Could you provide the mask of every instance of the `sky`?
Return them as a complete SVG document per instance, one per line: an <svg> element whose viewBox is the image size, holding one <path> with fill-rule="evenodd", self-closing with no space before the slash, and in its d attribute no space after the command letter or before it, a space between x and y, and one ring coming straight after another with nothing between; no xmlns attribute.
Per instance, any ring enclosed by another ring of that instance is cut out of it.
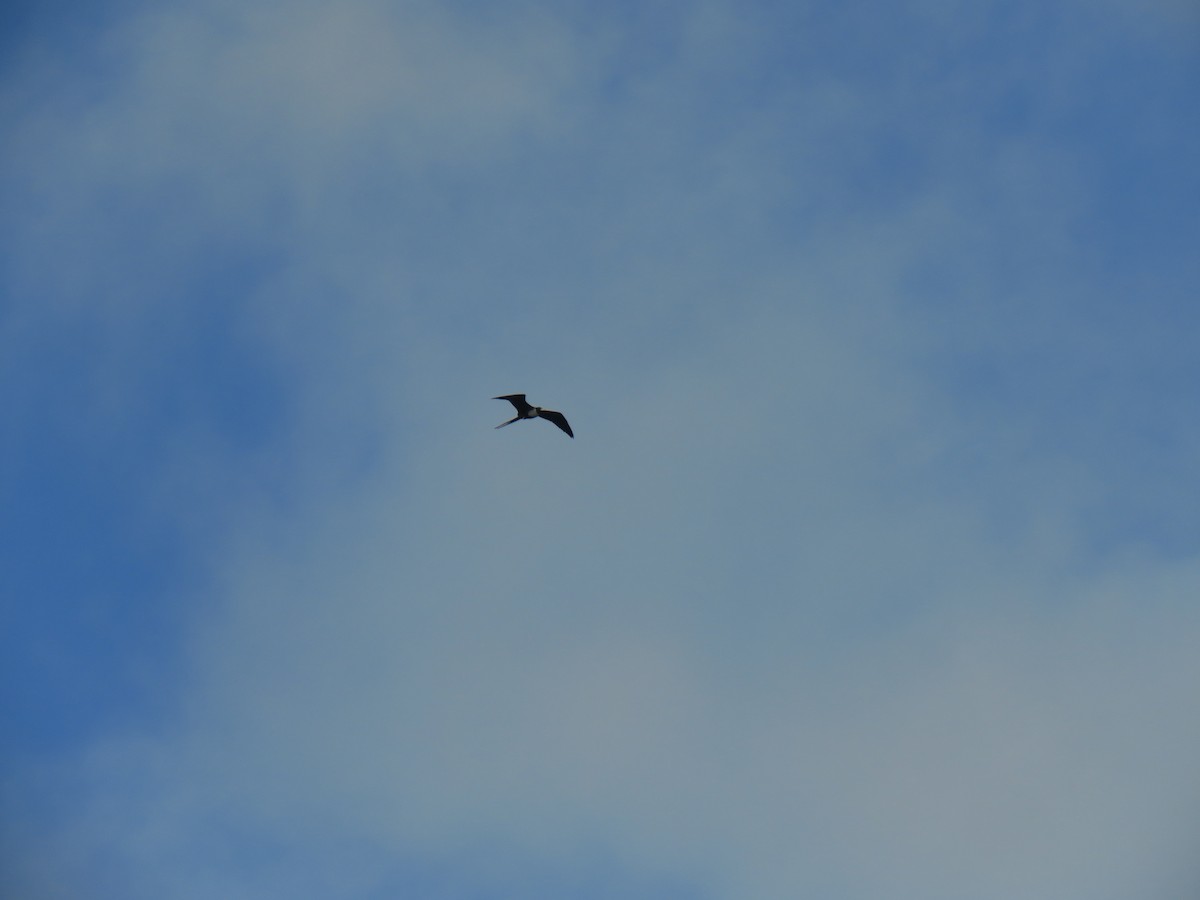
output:
<svg viewBox="0 0 1200 900"><path fill-rule="evenodd" d="M0 894L14 900L197 900L201 898L822 900L1188 900L1200 892L1200 416L1200 304L1200 13L1186 0L1008 0L611 2L58 1L14 6L0 40L0 709ZM540 420L496 431L513 392L568 415L575 440Z"/></svg>

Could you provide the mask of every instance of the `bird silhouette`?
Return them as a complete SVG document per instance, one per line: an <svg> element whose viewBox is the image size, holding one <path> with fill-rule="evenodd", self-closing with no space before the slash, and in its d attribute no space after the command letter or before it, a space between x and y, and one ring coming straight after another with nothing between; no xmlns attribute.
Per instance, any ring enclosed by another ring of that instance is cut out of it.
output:
<svg viewBox="0 0 1200 900"><path fill-rule="evenodd" d="M511 403L515 408L517 415L513 418L494 427L501 428L523 419L530 419L540 417L546 419L554 424L572 438L574 437L573 432L564 415L560 412L531 405L526 400L526 394L501 395L491 399L505 400Z"/></svg>

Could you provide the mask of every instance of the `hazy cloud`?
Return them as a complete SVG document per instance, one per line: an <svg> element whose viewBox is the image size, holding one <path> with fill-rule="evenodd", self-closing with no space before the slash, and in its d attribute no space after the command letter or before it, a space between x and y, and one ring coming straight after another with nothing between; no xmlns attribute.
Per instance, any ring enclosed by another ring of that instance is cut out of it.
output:
<svg viewBox="0 0 1200 900"><path fill-rule="evenodd" d="M709 3L687 11L368 3L212 5L115 12L82 58L28 48L6 85L5 348L21 416L4 434L9 459L30 459L45 417L73 438L60 464L93 487L95 508L139 511L108 538L130 546L157 527L180 535L182 563L154 600L175 611L164 634L115 588L97 606L134 649L165 641L179 659L146 672L162 707L124 710L49 756L17 747L6 777L7 890L14 896L288 896L1021 897L1184 897L1195 880L1198 637L1195 513L1185 488L1198 432L1172 409L1190 393L1188 262L1141 234L1119 175L1132 160L1193 167L1168 147L1182 95L1105 100L1108 79L1171 88L1179 70L1149 61L1121 74L1114 60L1148 57L1161 36L1124 33L1119 13L928 2L869 17L812 3L787 11ZM494 433L508 408L487 398L514 390L567 412L576 441L537 421ZM1139 115L1161 137L1100 143L1116 111ZM1182 232L1197 226L1152 177L1134 175ZM1160 289L1131 305L1129 284Z"/></svg>

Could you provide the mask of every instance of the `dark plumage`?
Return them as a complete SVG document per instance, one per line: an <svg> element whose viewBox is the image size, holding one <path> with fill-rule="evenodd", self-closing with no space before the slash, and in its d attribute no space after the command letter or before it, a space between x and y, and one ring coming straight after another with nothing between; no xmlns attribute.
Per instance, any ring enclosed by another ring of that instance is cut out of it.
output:
<svg viewBox="0 0 1200 900"><path fill-rule="evenodd" d="M505 400L511 403L515 408L517 415L513 418L495 427L500 428L522 419L529 419L540 417L549 420L573 439L573 432L566 418L561 412L545 409L531 405L525 399L526 394L513 394L494 397L493 399Z"/></svg>

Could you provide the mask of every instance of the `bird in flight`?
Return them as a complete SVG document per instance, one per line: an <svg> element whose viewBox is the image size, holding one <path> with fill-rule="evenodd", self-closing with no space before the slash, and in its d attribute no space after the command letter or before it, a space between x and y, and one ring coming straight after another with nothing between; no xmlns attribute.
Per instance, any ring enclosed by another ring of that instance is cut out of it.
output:
<svg viewBox="0 0 1200 900"><path fill-rule="evenodd" d="M525 394L513 394L495 397L492 399L506 400L514 406L517 415L513 418L494 427L501 428L519 420L539 417L549 420L573 439L573 432L564 415L560 412L533 406L526 401Z"/></svg>

